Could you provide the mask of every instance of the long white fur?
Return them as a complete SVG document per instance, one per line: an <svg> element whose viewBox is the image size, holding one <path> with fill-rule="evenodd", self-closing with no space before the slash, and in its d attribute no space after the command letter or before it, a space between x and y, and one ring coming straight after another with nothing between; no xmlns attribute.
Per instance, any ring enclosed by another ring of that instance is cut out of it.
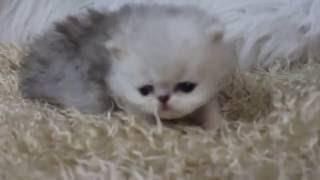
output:
<svg viewBox="0 0 320 180"><path fill-rule="evenodd" d="M275 60L282 59L282 63L292 62L304 58L312 58L319 59L320 39L320 25L319 21L320 15L320 0L187 0L161 0L156 3L193 4L202 7L211 13L217 14L226 25L226 37L236 46L241 67L264 66L272 64ZM4 0L0 0L0 42L22 45L35 35L48 28L53 21L63 17L67 14L74 13L81 11L86 7L109 8L114 9L127 2L151 2L148 0L63 0Z"/></svg>
<svg viewBox="0 0 320 180"><path fill-rule="evenodd" d="M161 8L154 7L143 13L136 13L120 23L119 27L110 40L106 43L106 47L111 50L111 56L113 53L112 49L117 49L116 54L112 60L112 67L105 80L108 84L113 96L122 101L123 105L127 105L126 110L132 111L136 114L154 114L154 110L157 109L159 117L163 119L175 119L185 117L200 108L206 105L215 98L216 94L221 88L226 77L230 75L234 70L235 65L233 52L229 46L221 41L223 27L219 21L210 18L201 11L188 7L184 7L185 11L178 15L172 16ZM190 93L184 93L180 91L176 91L175 88L179 82L189 82L197 84L195 89ZM150 83L154 89L152 93L143 97L137 88ZM162 95L169 95L170 99L166 104L168 108L164 109L162 103L157 99Z"/></svg>

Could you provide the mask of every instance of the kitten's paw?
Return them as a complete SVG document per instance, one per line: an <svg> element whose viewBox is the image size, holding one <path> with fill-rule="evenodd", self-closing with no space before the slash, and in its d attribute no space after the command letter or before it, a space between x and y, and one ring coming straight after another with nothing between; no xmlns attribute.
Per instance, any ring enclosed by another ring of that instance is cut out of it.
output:
<svg viewBox="0 0 320 180"><path fill-rule="evenodd" d="M224 119L220 114L219 116L221 117L216 117L218 115L213 116L215 117L211 117L206 118L202 124L202 128L206 130L216 130L220 128L221 127L224 120Z"/></svg>
<svg viewBox="0 0 320 180"><path fill-rule="evenodd" d="M212 101L205 107L202 115L202 122L201 126L206 130L215 130L219 129L222 125L223 121L225 121L225 120L220 111L220 109L217 103L217 101Z"/></svg>

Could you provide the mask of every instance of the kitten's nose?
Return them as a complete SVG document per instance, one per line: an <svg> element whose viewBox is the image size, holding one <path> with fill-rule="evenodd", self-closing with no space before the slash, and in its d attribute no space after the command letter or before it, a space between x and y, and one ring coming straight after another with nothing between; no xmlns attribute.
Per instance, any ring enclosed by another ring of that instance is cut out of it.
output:
<svg viewBox="0 0 320 180"><path fill-rule="evenodd" d="M160 95L162 96L158 96L159 101L164 104L167 103L170 98L170 95Z"/></svg>

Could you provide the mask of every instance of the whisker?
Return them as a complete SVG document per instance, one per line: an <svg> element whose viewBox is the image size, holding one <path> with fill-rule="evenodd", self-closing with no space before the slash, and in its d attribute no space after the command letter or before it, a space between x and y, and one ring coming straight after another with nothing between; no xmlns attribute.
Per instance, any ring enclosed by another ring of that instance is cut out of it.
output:
<svg viewBox="0 0 320 180"><path fill-rule="evenodd" d="M163 125L160 117L158 111L158 106L155 106L154 112L154 116L156 120L157 129L157 133L160 134L162 134L163 129Z"/></svg>

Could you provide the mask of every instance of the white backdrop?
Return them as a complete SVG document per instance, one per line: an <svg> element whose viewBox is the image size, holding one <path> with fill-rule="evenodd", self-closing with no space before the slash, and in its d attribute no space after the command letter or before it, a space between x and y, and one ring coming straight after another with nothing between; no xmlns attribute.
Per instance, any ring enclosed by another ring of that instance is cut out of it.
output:
<svg viewBox="0 0 320 180"><path fill-rule="evenodd" d="M276 59L281 59L285 62L289 62L305 58L320 58L320 17L320 0L157 0L57 0L0 0L0 42L9 43L13 43L20 45L28 41L35 35L41 32L49 26L51 22L63 17L67 14L76 13L83 10L87 7L93 6L100 9L106 8L115 9L127 2L148 2L184 4L191 4L202 7L209 12L218 15L225 22L227 29L226 35L227 39L233 43L237 49L239 60L242 67L253 65L263 66L271 63Z"/></svg>

